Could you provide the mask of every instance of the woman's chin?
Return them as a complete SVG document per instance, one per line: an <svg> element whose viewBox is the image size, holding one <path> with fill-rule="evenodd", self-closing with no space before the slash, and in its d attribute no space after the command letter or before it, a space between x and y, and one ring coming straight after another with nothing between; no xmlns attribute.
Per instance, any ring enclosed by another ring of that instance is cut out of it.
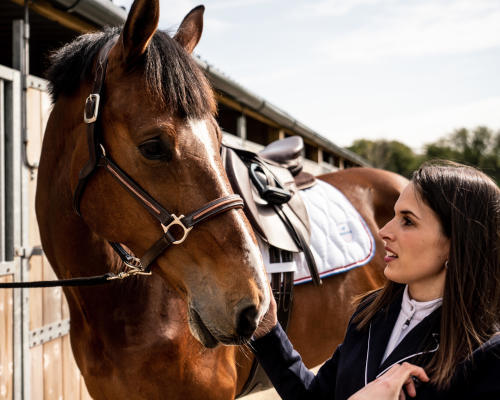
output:
<svg viewBox="0 0 500 400"><path fill-rule="evenodd" d="M394 266L387 264L383 272L386 278L391 281L396 283L405 284L406 280L395 271Z"/></svg>

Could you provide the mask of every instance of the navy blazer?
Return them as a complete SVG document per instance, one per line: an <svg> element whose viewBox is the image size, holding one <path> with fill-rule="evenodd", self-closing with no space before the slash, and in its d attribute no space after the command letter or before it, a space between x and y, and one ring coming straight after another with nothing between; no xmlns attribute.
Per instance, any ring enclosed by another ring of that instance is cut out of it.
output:
<svg viewBox="0 0 500 400"><path fill-rule="evenodd" d="M424 319L409 332L383 363L381 363L387 344L400 311L402 291L400 297L386 310L380 310L373 318L368 328L361 331L357 330L351 320L348 326L343 344L339 345L332 357L324 363L316 375L307 369L279 324L265 336L252 342L254 352L281 397L286 400L295 399L327 399L344 400L389 369L392 365L406 361L424 367L439 347L439 334L441 306ZM493 399L500 400L500 335L496 335L474 352L472 358L460 364L455 372L450 389L441 392L431 383L417 383L417 399Z"/></svg>

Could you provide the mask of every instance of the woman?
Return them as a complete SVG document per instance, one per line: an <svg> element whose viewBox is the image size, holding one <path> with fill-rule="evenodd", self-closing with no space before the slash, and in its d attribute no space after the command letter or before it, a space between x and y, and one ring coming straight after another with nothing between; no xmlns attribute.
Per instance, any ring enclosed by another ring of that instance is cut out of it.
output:
<svg viewBox="0 0 500 400"><path fill-rule="evenodd" d="M383 273L389 280L383 288L364 297L350 321L344 341L314 376L304 365L276 320L274 306L257 331L253 345L256 355L283 399L347 399L353 395L352 399L397 399L405 384L408 394L420 399L466 398L475 399L500 399L500 244L498 227L500 218L500 190L492 180L476 169L451 162L424 163L415 173L395 205L395 217L378 232L385 243L387 265ZM420 377L414 387L410 376ZM415 366L408 363L423 367L427 374ZM398 386L394 397L394 385Z"/></svg>

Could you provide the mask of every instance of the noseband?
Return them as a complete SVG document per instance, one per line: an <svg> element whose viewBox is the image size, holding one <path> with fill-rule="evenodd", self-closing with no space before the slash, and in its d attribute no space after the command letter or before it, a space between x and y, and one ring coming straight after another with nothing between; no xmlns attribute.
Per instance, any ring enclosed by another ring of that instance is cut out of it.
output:
<svg viewBox="0 0 500 400"><path fill-rule="evenodd" d="M99 107L106 73L109 51L116 42L116 37L106 43L100 51L97 58L96 71L92 92L86 100L84 112L84 121L87 125L87 136L89 155L89 159L86 165L80 170L78 183L73 196L73 206L76 213L80 215L80 202L88 180L98 167L102 167L106 170L134 197L140 202L151 215L157 219L163 229L164 233L145 253L140 259L129 254L120 243L109 242L112 247L130 270L115 276L120 279L130 275L143 274L150 274L151 264L158 257L170 246L182 243L194 226L214 216L229 210L243 207L244 203L241 197L235 194L224 196L209 202L200 208L186 215L177 216L167 211L152 197L135 182L107 156L99 134ZM182 229L181 237L175 237L171 229L176 226Z"/></svg>

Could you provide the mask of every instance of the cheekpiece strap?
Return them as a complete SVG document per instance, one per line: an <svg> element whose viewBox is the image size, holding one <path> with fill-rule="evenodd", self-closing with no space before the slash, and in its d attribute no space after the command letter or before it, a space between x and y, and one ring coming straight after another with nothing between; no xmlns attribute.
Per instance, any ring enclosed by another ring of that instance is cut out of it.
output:
<svg viewBox="0 0 500 400"><path fill-rule="evenodd" d="M109 52L119 37L115 37L107 42L100 50L97 59L95 70L95 77L92 92L87 98L85 102L83 119L87 126L87 138L89 157L87 164L79 171L79 180L73 196L73 207L76 213L80 216L80 202L87 180L96 168L98 159L99 141L97 137L98 131L96 128L96 124L99 118L99 108L101 103L102 91L106 74L107 65Z"/></svg>

